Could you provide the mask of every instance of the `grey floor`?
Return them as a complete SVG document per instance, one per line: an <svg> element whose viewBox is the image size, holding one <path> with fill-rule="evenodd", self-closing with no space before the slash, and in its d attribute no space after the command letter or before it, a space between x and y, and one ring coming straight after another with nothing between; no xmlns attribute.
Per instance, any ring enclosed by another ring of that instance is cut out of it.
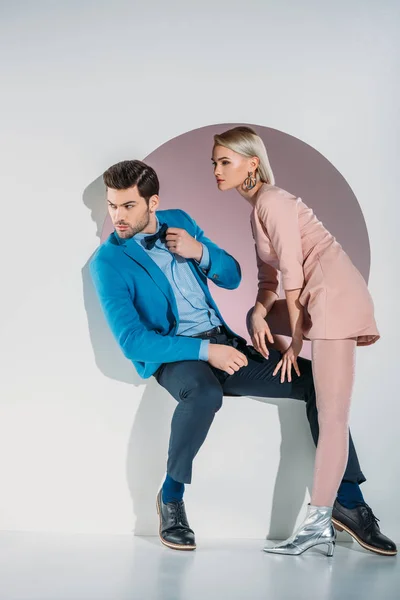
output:
<svg viewBox="0 0 400 600"><path fill-rule="evenodd" d="M311 550L299 557L266 555L262 550L264 540L197 540L198 548L195 552L177 552L163 547L155 537L135 537L127 535L71 535L1 532L0 537L0 600L7 600L197 600L222 600L294 599L298 600L375 599L395 600L400 598L400 570L398 558L381 557L364 551L356 544L338 543L333 559L326 558L321 550Z"/></svg>

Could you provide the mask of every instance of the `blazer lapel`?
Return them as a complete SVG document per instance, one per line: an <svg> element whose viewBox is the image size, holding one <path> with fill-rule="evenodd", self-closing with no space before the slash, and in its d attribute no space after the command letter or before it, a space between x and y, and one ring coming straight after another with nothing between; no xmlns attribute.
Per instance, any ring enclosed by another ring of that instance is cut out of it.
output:
<svg viewBox="0 0 400 600"><path fill-rule="evenodd" d="M167 278L158 266L149 256L141 246L132 239L122 244L124 253L127 255L142 267L149 275L167 298L171 305L176 318L178 314L175 297L171 286Z"/></svg>

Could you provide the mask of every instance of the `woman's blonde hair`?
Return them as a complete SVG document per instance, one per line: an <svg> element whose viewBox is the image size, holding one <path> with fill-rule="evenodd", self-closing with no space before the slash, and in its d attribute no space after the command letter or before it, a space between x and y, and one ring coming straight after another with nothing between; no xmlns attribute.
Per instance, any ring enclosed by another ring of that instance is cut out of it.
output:
<svg viewBox="0 0 400 600"><path fill-rule="evenodd" d="M256 172L257 179L269 184L274 185L275 181L272 169L268 157L267 151L263 141L255 131L249 127L245 126L238 126L222 133L214 135L214 145L220 145L249 158L257 156L260 162Z"/></svg>

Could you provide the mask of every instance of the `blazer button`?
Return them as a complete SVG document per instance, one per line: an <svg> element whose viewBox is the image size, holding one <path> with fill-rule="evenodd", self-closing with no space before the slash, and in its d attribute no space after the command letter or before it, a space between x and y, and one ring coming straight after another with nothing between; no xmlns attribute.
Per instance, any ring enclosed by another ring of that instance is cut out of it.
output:
<svg viewBox="0 0 400 600"><path fill-rule="evenodd" d="M218 279L219 277L219 275L218 274L214 274L213 277L213 279Z"/></svg>

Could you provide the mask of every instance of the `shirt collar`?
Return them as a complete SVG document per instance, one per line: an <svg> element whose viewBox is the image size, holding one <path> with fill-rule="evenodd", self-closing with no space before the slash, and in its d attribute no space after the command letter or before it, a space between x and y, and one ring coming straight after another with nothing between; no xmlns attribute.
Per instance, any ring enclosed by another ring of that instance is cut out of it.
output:
<svg viewBox="0 0 400 600"><path fill-rule="evenodd" d="M133 241L138 243L139 244L144 246L143 240L148 236L154 234L146 233L139 233L135 234L132 238L127 239L121 238L118 235L116 231L114 231L117 240L120 245L124 245L128 243ZM156 233L159 231L160 227L160 223L156 215L155 214L156 222Z"/></svg>
<svg viewBox="0 0 400 600"><path fill-rule="evenodd" d="M146 237L153 234L148 233L144 233L140 232L142 233L137 233L133 238L136 242L141 243L144 239ZM155 233L157 233L158 232L160 228L160 224L158 219L157 216L155 216L156 220L156 229Z"/></svg>

